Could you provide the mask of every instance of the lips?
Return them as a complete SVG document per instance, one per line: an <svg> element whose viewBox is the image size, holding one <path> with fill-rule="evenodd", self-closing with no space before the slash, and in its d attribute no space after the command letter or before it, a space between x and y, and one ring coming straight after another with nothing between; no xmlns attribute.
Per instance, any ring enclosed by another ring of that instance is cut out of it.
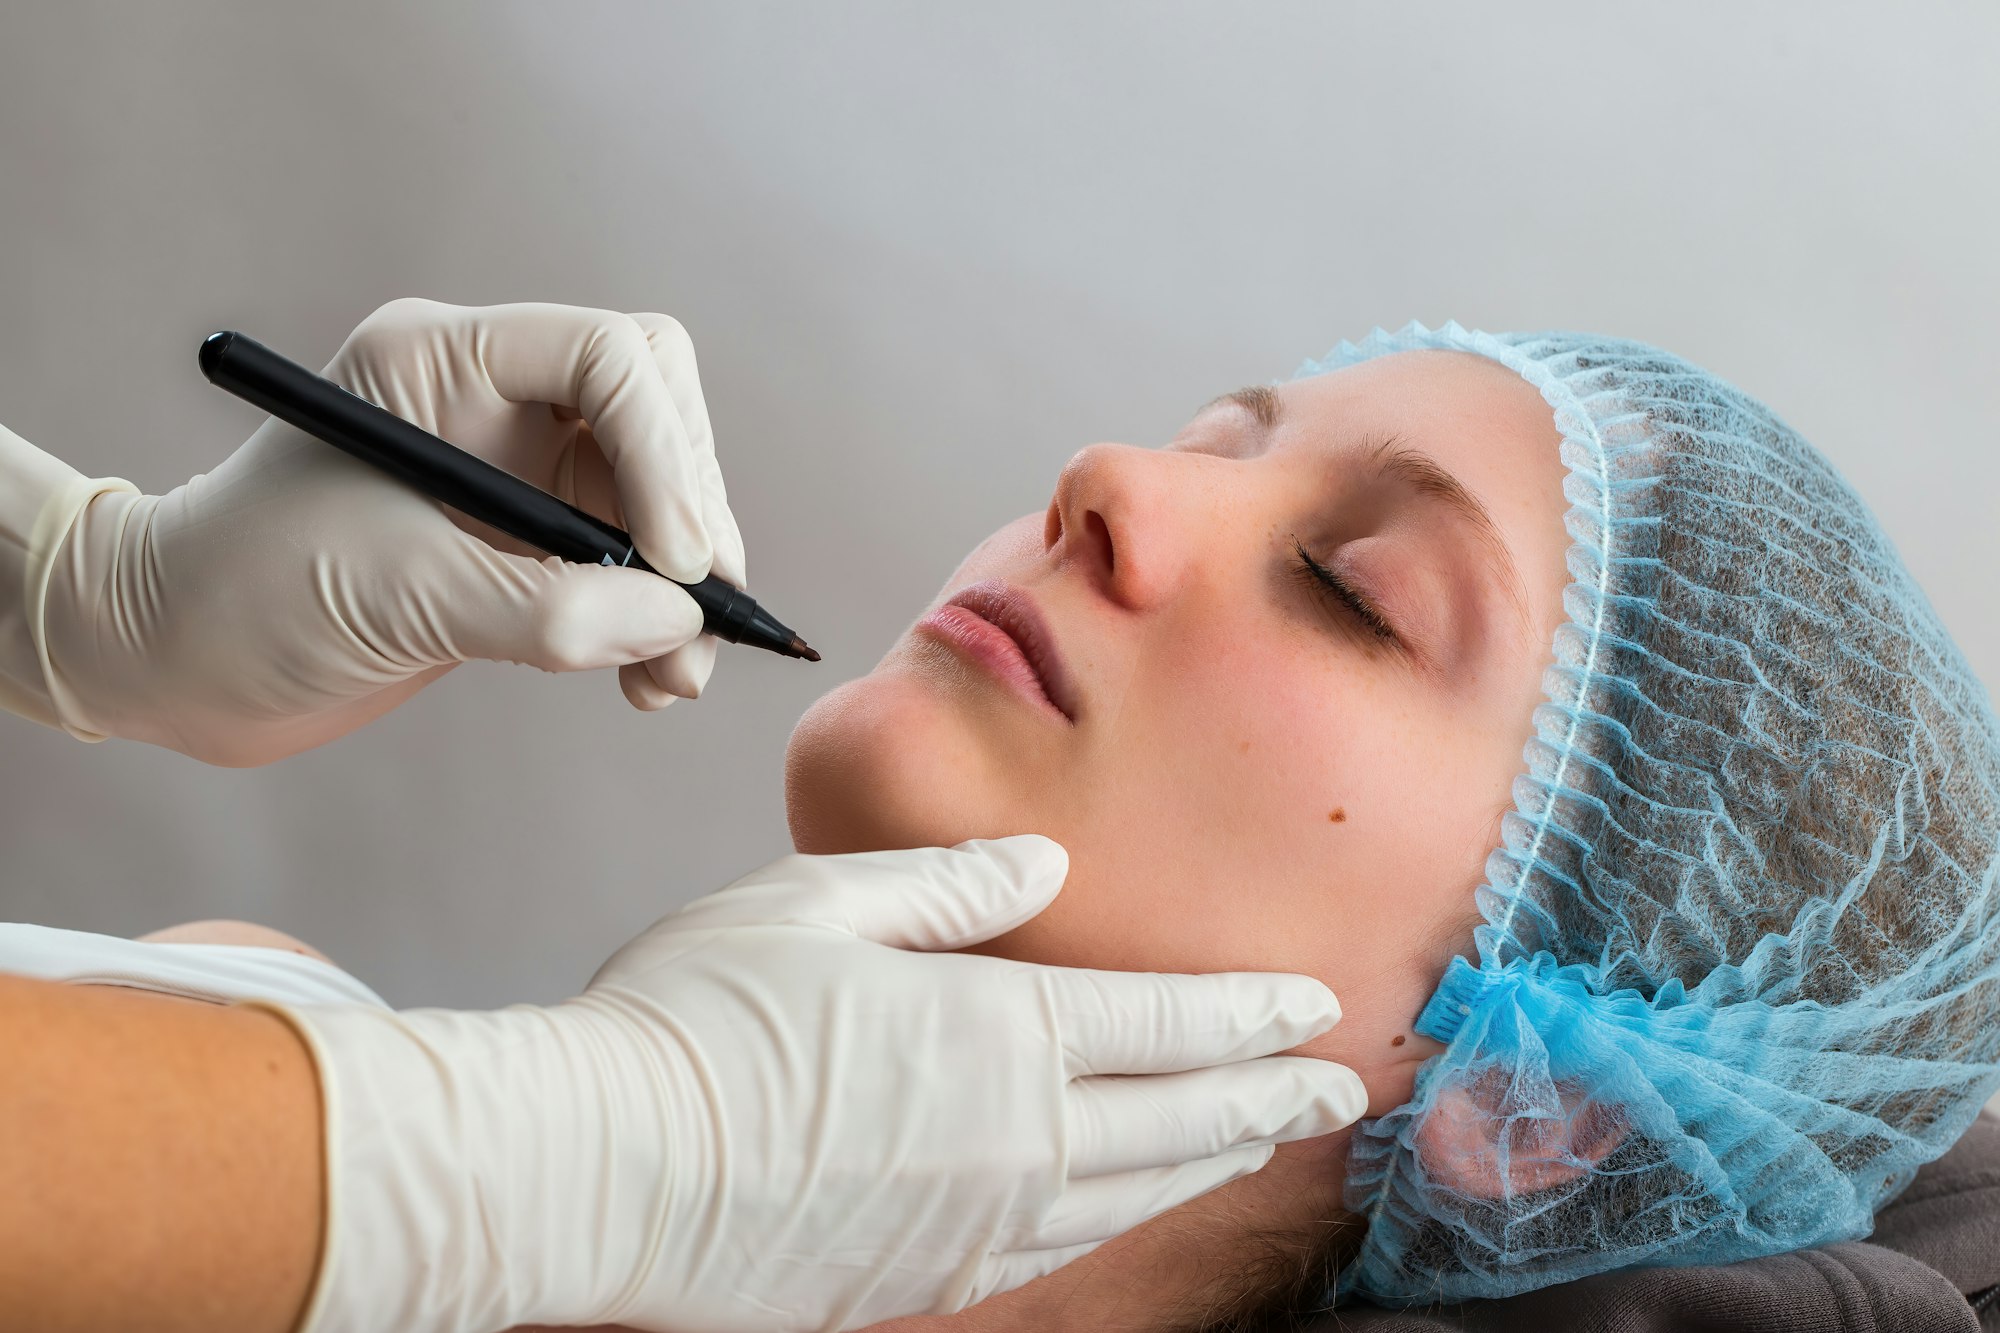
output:
<svg viewBox="0 0 2000 1333"><path fill-rule="evenodd" d="M1023 592L999 580L986 580L961 590L923 622L990 669L1035 694L1073 724L1076 718L1076 694L1046 621L1036 604Z"/></svg>

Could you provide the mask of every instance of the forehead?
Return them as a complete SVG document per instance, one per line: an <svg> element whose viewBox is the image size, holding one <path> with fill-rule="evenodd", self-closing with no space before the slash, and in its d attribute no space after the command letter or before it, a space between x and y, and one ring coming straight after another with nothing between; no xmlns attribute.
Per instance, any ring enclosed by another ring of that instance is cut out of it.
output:
<svg viewBox="0 0 2000 1333"><path fill-rule="evenodd" d="M1561 438L1550 408L1537 390L1509 368L1477 354L1447 350L1422 350L1398 353L1274 387L1281 403L1287 445L1341 450L1390 436L1428 455L1495 511L1495 517L1531 526L1560 516L1563 467L1560 457Z"/></svg>
<svg viewBox="0 0 2000 1333"><path fill-rule="evenodd" d="M1425 437L1411 442L1427 450L1447 451L1452 439L1469 436L1488 440L1499 434L1521 437L1522 446L1557 448L1560 440L1551 411L1536 390L1511 369L1477 354L1448 350L1420 350L1393 354L1327 373L1275 386L1288 417L1335 435L1394 432Z"/></svg>

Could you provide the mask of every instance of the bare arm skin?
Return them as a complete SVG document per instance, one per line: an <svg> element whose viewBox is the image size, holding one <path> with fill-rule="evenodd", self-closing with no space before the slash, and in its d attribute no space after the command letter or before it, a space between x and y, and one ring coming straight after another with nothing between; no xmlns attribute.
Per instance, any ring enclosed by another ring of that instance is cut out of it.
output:
<svg viewBox="0 0 2000 1333"><path fill-rule="evenodd" d="M10 1325L58 1333L146 1328L168 1333L210 1333L219 1327L251 1333L290 1333L304 1309L321 1241L323 1183L319 1092L310 1056L288 1025L270 1013L109 987L71 986L0 975L0 1249L0 1302Z"/></svg>

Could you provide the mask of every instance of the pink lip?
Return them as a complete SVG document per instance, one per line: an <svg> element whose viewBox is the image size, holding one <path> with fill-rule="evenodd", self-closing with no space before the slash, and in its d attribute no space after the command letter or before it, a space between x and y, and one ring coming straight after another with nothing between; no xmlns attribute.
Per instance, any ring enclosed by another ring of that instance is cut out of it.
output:
<svg viewBox="0 0 2000 1333"><path fill-rule="evenodd" d="M918 623L1031 699L1074 724L1076 715L1074 691L1043 615L1025 593L999 580L988 580L966 587Z"/></svg>

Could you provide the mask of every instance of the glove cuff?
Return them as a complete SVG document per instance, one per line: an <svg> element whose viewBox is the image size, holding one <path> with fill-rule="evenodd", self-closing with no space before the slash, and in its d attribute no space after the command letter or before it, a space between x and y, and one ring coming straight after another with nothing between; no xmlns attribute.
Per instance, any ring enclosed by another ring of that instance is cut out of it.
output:
<svg viewBox="0 0 2000 1333"><path fill-rule="evenodd" d="M324 1113L326 1215L319 1268L299 1333L474 1333L532 1323L602 1323L628 1296L657 1240L665 1163L658 1117L631 1106L635 1052L623 1050L616 1027L587 1009L519 1007L483 1013L262 1004L297 1029L318 1067Z"/></svg>
<svg viewBox="0 0 2000 1333"><path fill-rule="evenodd" d="M136 486L119 478L88 478L0 426L0 588L13 588L19 596L0 596L0 708L91 742L104 740L107 734L84 725L85 713L50 662L44 612L59 558L84 511L97 496L109 493L138 493Z"/></svg>

